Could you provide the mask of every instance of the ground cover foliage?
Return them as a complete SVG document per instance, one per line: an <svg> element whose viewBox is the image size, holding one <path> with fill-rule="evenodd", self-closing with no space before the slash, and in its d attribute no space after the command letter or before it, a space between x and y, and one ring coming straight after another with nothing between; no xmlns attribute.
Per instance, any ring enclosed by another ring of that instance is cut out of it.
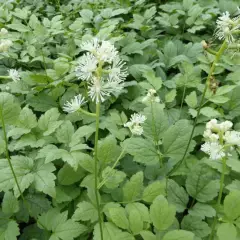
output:
<svg viewBox="0 0 240 240"><path fill-rule="evenodd" d="M237 36L224 42L214 35L217 18L227 11L234 17L240 14L238 0L199 0L167 1L127 0L39 1L35 0L7 1L0 0L0 28L6 28L8 33L1 32L1 41L8 38L12 43L0 52L0 199L0 240L7 240L60 240L89 240L207 240L240 240L240 172L239 151L237 147L231 148L231 155L223 153L222 158L200 150L206 139L204 135L206 123L213 119L232 122L234 131L240 130L240 86L239 71L240 57ZM88 85L76 76L78 61L84 54L82 44L94 37L111 42L117 48L120 57L126 64L128 75L120 92L107 96L104 102L96 103L94 98L88 96ZM79 94L83 95L86 102L79 111L64 112L64 104ZM134 126L128 123L132 113L141 113L145 118L132 134ZM9 71L16 68L20 75Z"/></svg>

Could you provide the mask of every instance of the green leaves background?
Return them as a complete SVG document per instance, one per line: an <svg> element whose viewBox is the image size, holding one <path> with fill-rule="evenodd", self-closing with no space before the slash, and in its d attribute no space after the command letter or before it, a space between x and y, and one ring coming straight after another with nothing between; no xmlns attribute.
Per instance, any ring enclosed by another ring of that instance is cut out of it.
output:
<svg viewBox="0 0 240 240"><path fill-rule="evenodd" d="M234 15L240 2L236 0L227 1L223 0L200 1L192 0L151 1L143 0L104 1L100 0L66 1L35 1L23 0L17 1L0 2L0 26L9 29L8 37L14 42L8 53L0 53L0 75L8 75L7 69L19 69L22 81L14 82L8 79L0 79L0 118L4 119L8 141L8 148L13 166L28 207L22 200L5 155L5 146L2 120L0 120L0 240L25 240L36 239L43 240L100 239L96 205L93 187L94 182L93 141L95 129L95 118L75 113L67 115L62 111L63 104L79 93L87 97L87 92L83 82L76 78L75 71L77 60L81 55L80 43L94 36L112 41L118 49L122 59L126 60L129 73L126 83L125 92L118 97L112 97L102 105L100 122L99 163L98 175L100 183L107 175L109 177L100 189L101 211L104 221L104 240L205 240L209 237L211 225L216 214L216 199L219 189L219 180L222 169L221 162L211 162L199 151L205 122L212 118L227 119L234 122L235 129L239 130L240 109L239 52L227 50L215 70L215 76L220 85L215 94L208 90L195 133L185 160L178 170L167 179L167 175L184 154L203 89L206 76L214 57L202 50L201 40L214 41L213 48L219 45L213 35L216 20L221 12L228 11ZM240 235L240 200L239 151L234 153L228 163L222 207L217 219L216 240L237 240ZM142 112L148 118L143 126L145 135L138 137L131 137L129 131L123 126L133 112ZM156 90L162 102L149 105L142 104L142 99L151 87ZM85 107L87 111L95 112L94 104L89 101ZM121 156L113 174L108 175L119 156Z"/></svg>

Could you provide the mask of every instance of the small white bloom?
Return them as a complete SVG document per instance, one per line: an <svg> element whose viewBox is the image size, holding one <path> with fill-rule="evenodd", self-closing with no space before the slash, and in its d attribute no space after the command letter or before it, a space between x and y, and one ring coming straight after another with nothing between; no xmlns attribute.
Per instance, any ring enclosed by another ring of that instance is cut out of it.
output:
<svg viewBox="0 0 240 240"><path fill-rule="evenodd" d="M114 46L113 44L108 41L102 41L98 48L96 52L97 56L101 61L111 63L118 57L118 52Z"/></svg>
<svg viewBox="0 0 240 240"><path fill-rule="evenodd" d="M128 75L127 70L128 69L124 68L125 62L124 62L118 57L115 59L114 60L112 66L109 70L109 78L112 80L116 81L121 82L125 80L127 76Z"/></svg>
<svg viewBox="0 0 240 240"><path fill-rule="evenodd" d="M146 118L144 115L140 114L137 114L135 113L131 115L131 117L130 121L134 124L143 124L145 122Z"/></svg>
<svg viewBox="0 0 240 240"><path fill-rule="evenodd" d="M137 135L142 135L143 133L143 127L139 125L137 125L133 126L133 128L131 130L132 134Z"/></svg>
<svg viewBox="0 0 240 240"><path fill-rule="evenodd" d="M238 21L238 17L236 18L231 19L230 16L229 12L226 12L221 15L216 22L217 24L215 36L220 40L224 40L225 38L227 42L230 43L234 42L235 40L233 36L233 31L239 29L240 25Z"/></svg>
<svg viewBox="0 0 240 240"><path fill-rule="evenodd" d="M2 39L0 42L0 52L4 52L8 51L8 50L12 44L13 44L11 40L6 39Z"/></svg>
<svg viewBox="0 0 240 240"><path fill-rule="evenodd" d="M91 78L92 78L94 72L96 71L97 67L98 61L94 55L90 53L86 53L88 54L85 54L80 58L78 62L78 66L76 68L76 76L80 79L84 80L88 80Z"/></svg>
<svg viewBox="0 0 240 240"><path fill-rule="evenodd" d="M143 124L145 122L146 118L144 115L141 114L137 114L135 113L131 115L130 121L124 124L124 127L128 127L132 133L132 134L137 135L142 135L143 133L143 127L140 125Z"/></svg>
<svg viewBox="0 0 240 240"><path fill-rule="evenodd" d="M205 130L203 135L206 140L212 142L217 142L219 139L219 135L214 133L211 133L213 132L209 129L207 129Z"/></svg>
<svg viewBox="0 0 240 240"><path fill-rule="evenodd" d="M149 89L147 94L142 100L143 103L154 102L160 103L158 102L160 102L160 98L157 96L154 95L157 93L155 89Z"/></svg>
<svg viewBox="0 0 240 240"><path fill-rule="evenodd" d="M240 146L240 132L234 131L227 131L224 136L224 141L225 139L226 144L230 144Z"/></svg>
<svg viewBox="0 0 240 240"><path fill-rule="evenodd" d="M10 69L9 71L8 69L9 77L12 78L13 81L16 82L20 81L21 78L19 72L18 71L14 69Z"/></svg>
<svg viewBox="0 0 240 240"><path fill-rule="evenodd" d="M73 113L77 111L81 108L82 105L86 103L85 98L80 94L76 96L70 101L68 101L64 104L63 109L64 111L69 113Z"/></svg>
<svg viewBox="0 0 240 240"><path fill-rule="evenodd" d="M217 125L217 120L215 119L210 120L208 123L207 121L206 128L207 129L211 130L217 128L218 124Z"/></svg>
<svg viewBox="0 0 240 240"><path fill-rule="evenodd" d="M93 39L89 41L83 42L80 46L83 50L88 51L92 53L96 53L97 50L99 46L99 40L97 38L93 38Z"/></svg>
<svg viewBox="0 0 240 240"><path fill-rule="evenodd" d="M233 123L229 121L226 121L219 124L220 131L224 132L223 133L231 129L233 125Z"/></svg>
<svg viewBox="0 0 240 240"><path fill-rule="evenodd" d="M8 34L8 30L4 28L1 28L0 35L7 35Z"/></svg>
<svg viewBox="0 0 240 240"><path fill-rule="evenodd" d="M226 156L226 153L224 151L223 146L216 142L207 142L205 143L201 146L201 150L207 154L209 155L210 159L214 160L218 160Z"/></svg>

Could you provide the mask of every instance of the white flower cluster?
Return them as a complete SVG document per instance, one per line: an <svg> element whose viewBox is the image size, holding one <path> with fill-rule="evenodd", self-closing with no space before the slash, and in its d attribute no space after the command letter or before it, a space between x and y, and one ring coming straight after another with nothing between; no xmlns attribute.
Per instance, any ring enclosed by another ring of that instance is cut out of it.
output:
<svg viewBox="0 0 240 240"><path fill-rule="evenodd" d="M86 103L85 98L80 94L76 96L70 101L68 101L64 104L63 109L64 111L69 113L73 113L77 111L81 108L82 105Z"/></svg>
<svg viewBox="0 0 240 240"><path fill-rule="evenodd" d="M159 103L160 101L160 100L159 96L156 96L156 92L157 93L155 89L149 89L147 94L142 100L143 103L154 102L155 102Z"/></svg>
<svg viewBox="0 0 240 240"><path fill-rule="evenodd" d="M215 36L220 40L225 40L229 43L233 43L235 40L234 35L233 37L234 32L240 28L240 19L239 17L231 18L229 12L224 12L221 17L220 16L216 22L217 24Z"/></svg>
<svg viewBox="0 0 240 240"><path fill-rule="evenodd" d="M0 42L0 52L4 52L8 51L8 50L12 44L13 44L11 40L7 39L1 39ZM3 37L7 35L8 33L7 29L3 28L0 30L0 37Z"/></svg>
<svg viewBox="0 0 240 240"><path fill-rule="evenodd" d="M20 78L20 74L17 70L13 69L9 69L11 70L8 70L9 76L14 82L16 82L20 81L21 77Z"/></svg>
<svg viewBox="0 0 240 240"><path fill-rule="evenodd" d="M143 133L143 127L140 125L143 124L145 122L146 118L144 115L141 114L137 114L135 113L131 115L130 121L124 124L124 127L128 127L132 133L132 134L137 135L142 135Z"/></svg>
<svg viewBox="0 0 240 240"><path fill-rule="evenodd" d="M124 67L125 63L121 60L120 60L118 52L114 46L108 41L101 41L95 38L90 41L85 42L80 46L83 50L87 51L79 60L76 69L76 76L80 79L88 82L89 96L91 97L92 101L101 102L105 101L106 97L108 97L112 94L116 95L120 93L124 87L123 83L127 76L127 69Z"/></svg>
<svg viewBox="0 0 240 240"><path fill-rule="evenodd" d="M240 132L235 131L231 130L233 123L229 121L227 121L220 123L215 119L211 119L206 125L206 130L204 131L204 135L203 135L206 140L206 142L201 146L201 150L210 156L210 159L215 160L217 160L229 155L228 151L229 149L231 150L233 146L240 146Z"/></svg>

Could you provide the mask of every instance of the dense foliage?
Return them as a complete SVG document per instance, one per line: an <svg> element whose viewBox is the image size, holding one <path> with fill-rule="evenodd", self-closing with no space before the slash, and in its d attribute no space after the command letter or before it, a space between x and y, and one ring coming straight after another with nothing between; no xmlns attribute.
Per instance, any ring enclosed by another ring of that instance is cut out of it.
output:
<svg viewBox="0 0 240 240"><path fill-rule="evenodd" d="M233 124L232 129L240 132L240 57L237 37L226 42L214 36L217 18L226 10L234 17L239 16L238 0L158 0L25 0L0 0L0 28L8 30L0 32L0 228L0 240L59 240L104 240L235 240L240 239L240 182L239 141L231 149L231 154L213 155L204 143L206 139L206 123L213 119ZM75 74L79 59L85 54L82 44L94 37L111 42L117 49L127 71L127 77L117 94L108 94L104 102L96 103L96 97L89 96L89 86ZM86 102L79 111L66 112L66 103L76 96L83 96ZM215 129L215 136L222 146L227 140ZM140 124L133 125L131 116L142 117ZM100 113L99 126L96 118Z"/></svg>

